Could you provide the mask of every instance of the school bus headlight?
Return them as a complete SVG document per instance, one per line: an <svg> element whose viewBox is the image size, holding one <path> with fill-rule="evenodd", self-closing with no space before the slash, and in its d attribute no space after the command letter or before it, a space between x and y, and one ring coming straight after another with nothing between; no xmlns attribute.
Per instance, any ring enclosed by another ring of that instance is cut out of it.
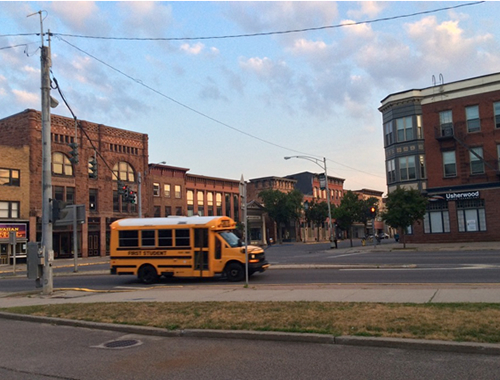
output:
<svg viewBox="0 0 500 380"><path fill-rule="evenodd" d="M251 259L255 259L256 257L253 253L250 257Z"/></svg>

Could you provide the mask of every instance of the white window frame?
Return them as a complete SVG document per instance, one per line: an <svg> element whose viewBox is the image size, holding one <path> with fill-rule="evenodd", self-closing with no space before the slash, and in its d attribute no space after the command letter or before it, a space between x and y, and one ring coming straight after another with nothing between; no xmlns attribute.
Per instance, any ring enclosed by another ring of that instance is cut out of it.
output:
<svg viewBox="0 0 500 380"><path fill-rule="evenodd" d="M473 105L475 106L471 106L465 107L467 129L468 133L479 132L481 129L479 111L479 106L477 105Z"/></svg>
<svg viewBox="0 0 500 380"><path fill-rule="evenodd" d="M409 116L397 119L396 118L396 122L397 138L398 142L409 141L414 139L413 126L413 118L412 116Z"/></svg>
<svg viewBox="0 0 500 380"><path fill-rule="evenodd" d="M471 175L479 174L483 174L484 172L484 160L478 158L473 152L474 152L483 159L483 148L481 147L470 148L472 150L469 152L470 162L470 171ZM481 169L479 170L474 168L479 168L480 165Z"/></svg>
<svg viewBox="0 0 500 380"><path fill-rule="evenodd" d="M443 177L448 178L456 177L457 175L456 151L445 151L447 152L442 152L443 168ZM449 175L447 175L447 171L446 169L447 165L453 165L454 169L454 173ZM453 160L450 159L453 158Z"/></svg>

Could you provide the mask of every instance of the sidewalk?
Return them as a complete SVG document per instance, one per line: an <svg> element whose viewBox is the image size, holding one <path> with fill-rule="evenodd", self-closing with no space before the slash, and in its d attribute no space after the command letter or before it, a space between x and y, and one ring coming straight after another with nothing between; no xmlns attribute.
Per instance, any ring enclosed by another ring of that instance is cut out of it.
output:
<svg viewBox="0 0 500 380"><path fill-rule="evenodd" d="M55 289L52 295L42 295L40 289L29 293L9 295L0 293L0 308L37 305L79 303L136 302L267 302L291 301L347 302L406 303L452 303L456 302L493 303L500 303L500 279L498 284L309 284L275 285L254 285L251 280L247 288L244 283L225 283L221 284L176 286L172 285L147 286L139 284L135 287L105 291L94 291L87 289ZM33 322L69 325L154 335L177 334L176 336L295 341L314 343L324 343L413 349L436 350L454 352L500 355L500 344L484 344L361 337L337 337L315 334L291 334L270 332L238 331L212 331L196 330L171 332L160 329L65 320L54 318L24 316L0 312L0 318L11 318ZM472 244L456 243L456 244L426 245L408 244L407 250L425 251L436 250L500 250L498 243L476 243ZM346 248L335 250L339 253L400 251L403 245L395 243L376 246ZM78 266L109 263L109 257L78 258ZM75 265L72 259L54 261L54 268L71 268ZM13 268L2 266L0 270L0 274Z"/></svg>

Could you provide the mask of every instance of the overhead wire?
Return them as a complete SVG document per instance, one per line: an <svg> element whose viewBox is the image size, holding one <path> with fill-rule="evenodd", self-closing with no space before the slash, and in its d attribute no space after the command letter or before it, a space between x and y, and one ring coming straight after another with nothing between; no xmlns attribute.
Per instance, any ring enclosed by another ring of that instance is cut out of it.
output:
<svg viewBox="0 0 500 380"><path fill-rule="evenodd" d="M254 33L230 35L214 36L186 37L155 37L151 38L145 37L110 37L96 36L80 35L61 33L52 33L52 35L57 36L92 39L114 40L137 41L185 41L206 40L221 39L242 38L289 34L294 33L299 33L337 28L349 26L353 26L365 24L371 24L380 22L412 17L420 15L429 14L447 10L455 9L463 7L477 5L486 1L478 1L476 2L462 4L430 10L401 15L379 18L377 19L331 25L316 27L312 27L279 31L262 32Z"/></svg>
<svg viewBox="0 0 500 380"><path fill-rule="evenodd" d="M113 37L86 36L61 33L50 33L55 37L113 70L142 86L188 110L232 130L262 142L291 152L309 155L315 157L321 157L318 155L304 152L289 148L261 138L241 130L193 108L165 94L103 61L66 40L62 36L69 37L88 38L97 39L137 41L155 41L198 40L219 39L252 37L296 33L330 29L363 24L368 24L404 18L413 17L419 15L434 13L441 11L455 9L467 6L477 5L486 1L479 1L470 3L460 4L453 6L418 12L407 14L362 21L317 27L312 27L308 28L245 34L201 37L185 37L153 38ZM329 161L352 170L381 178L383 178L372 173L366 172L327 158L324 158ZM75 119L77 120L71 109L60 92L62 98ZM86 133L79 123L81 130Z"/></svg>

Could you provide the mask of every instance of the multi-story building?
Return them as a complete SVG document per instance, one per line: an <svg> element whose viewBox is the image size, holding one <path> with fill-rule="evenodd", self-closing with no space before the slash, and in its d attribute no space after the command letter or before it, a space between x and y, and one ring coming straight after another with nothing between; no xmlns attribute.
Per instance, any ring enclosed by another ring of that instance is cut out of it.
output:
<svg viewBox="0 0 500 380"><path fill-rule="evenodd" d="M428 88L411 90L392 94L383 99L380 109L383 115L388 192L399 186L417 188L430 198L428 209L423 223L409 227L408 242L495 241L500 240L500 173L499 169L500 151L500 72L494 74L472 78L446 84L440 83Z"/></svg>
<svg viewBox="0 0 500 380"><path fill-rule="evenodd" d="M118 178L133 191L137 191L137 174L146 172L148 165L148 135L124 130L81 120L78 126L72 118L51 115L51 145L52 199L65 202L70 205L85 204L86 214L85 223L78 226L78 251L81 256L105 256L109 237L109 225L114 219L137 216L137 206L123 201L118 192L117 183ZM42 127L41 112L28 109L0 120L0 140L2 144L2 154L0 164L0 181L7 182L8 186L2 186L0 192L0 223L26 223L26 239L33 242L41 240L42 194ZM73 239L72 226L57 226L53 225L53 249L56 258L72 257ZM79 163L72 162L70 143L78 143ZM96 158L98 165L97 177L93 178L89 165ZM142 200L148 207L146 198Z"/></svg>

